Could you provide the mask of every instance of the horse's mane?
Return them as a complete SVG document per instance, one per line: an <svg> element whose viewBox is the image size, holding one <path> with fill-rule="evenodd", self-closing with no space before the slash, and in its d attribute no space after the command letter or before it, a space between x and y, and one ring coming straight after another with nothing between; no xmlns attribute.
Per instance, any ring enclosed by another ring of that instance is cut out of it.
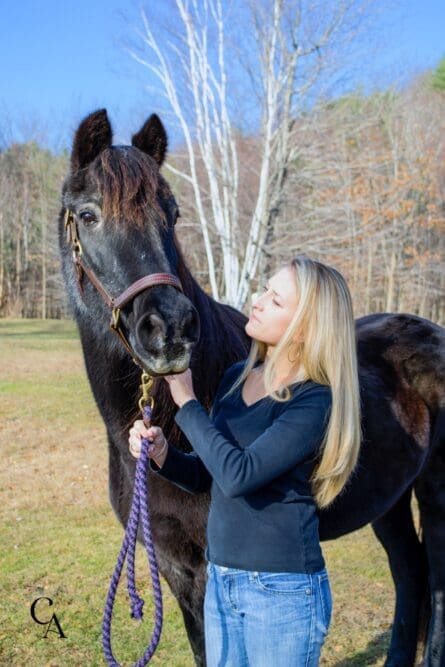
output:
<svg viewBox="0 0 445 667"><path fill-rule="evenodd" d="M152 213L162 224L167 225L165 212L159 204L159 199L164 200L172 195L165 179L160 175L158 167L154 160L143 152L132 146L112 146L102 151L91 166L90 173L103 197L103 213L105 219L113 221L124 220L140 228L147 223L147 211Z"/></svg>

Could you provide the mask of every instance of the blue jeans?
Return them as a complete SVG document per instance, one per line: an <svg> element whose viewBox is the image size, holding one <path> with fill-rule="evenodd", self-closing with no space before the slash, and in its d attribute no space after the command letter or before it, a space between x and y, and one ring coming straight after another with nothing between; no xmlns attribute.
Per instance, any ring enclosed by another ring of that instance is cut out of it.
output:
<svg viewBox="0 0 445 667"><path fill-rule="evenodd" d="M257 572L228 568L208 563L207 568L208 577L204 605L205 640L207 667L301 667L318 667L320 651L328 631L332 610L332 597L326 568L313 574Z"/></svg>

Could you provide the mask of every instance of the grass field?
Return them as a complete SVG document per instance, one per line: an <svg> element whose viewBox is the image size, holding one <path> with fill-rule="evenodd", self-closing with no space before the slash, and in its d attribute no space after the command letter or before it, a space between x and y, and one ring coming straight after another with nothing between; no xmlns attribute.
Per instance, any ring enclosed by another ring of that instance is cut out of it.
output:
<svg viewBox="0 0 445 667"><path fill-rule="evenodd" d="M41 667L104 666L101 643L101 627L104 602L122 538L122 531L108 501L107 450L104 428L87 383L77 332L71 322L29 320L25 321L0 320L0 444L2 455L0 474L0 504L2 553L0 611L0 665ZM333 618L329 636L323 650L321 665L340 667L382 666L389 641L394 595L385 554L368 527L349 536L322 545L330 576L334 601ZM145 555L138 546L137 561L138 588L145 599L145 617L142 623L130 619L125 580L119 588L113 625L113 646L116 657L122 665L131 665L143 651L151 634L152 596ZM166 584L162 581L164 601L164 627L160 645L152 663L168 667L192 667L193 663L178 607ZM32 602L38 597L50 597L54 603L50 609L40 600L40 618L45 619L55 613L66 638L62 639L54 632L43 638L46 628L32 621L30 610Z"/></svg>

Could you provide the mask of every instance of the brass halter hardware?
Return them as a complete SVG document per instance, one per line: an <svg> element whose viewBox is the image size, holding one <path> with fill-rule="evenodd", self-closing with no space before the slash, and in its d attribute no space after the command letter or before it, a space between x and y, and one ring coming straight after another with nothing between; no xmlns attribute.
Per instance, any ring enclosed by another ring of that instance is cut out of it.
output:
<svg viewBox="0 0 445 667"><path fill-rule="evenodd" d="M136 364L142 369L141 382L141 389L142 395L139 401L140 410L149 403L154 408L154 398L148 394L153 384L153 377L144 370L142 362L138 358L126 337L120 325L120 318L121 308L133 300L135 296L153 286L164 284L168 284L183 292L180 280L172 274L166 273L156 273L147 275L131 284L126 290L116 297L110 296L105 288L91 269L86 266L82 258L83 254L74 213L66 208L64 223L68 243L70 244L80 293L83 294L82 285L83 275L85 274L96 289L106 304L111 310L110 329L116 333Z"/></svg>
<svg viewBox="0 0 445 667"><path fill-rule="evenodd" d="M65 231L67 234L67 239L71 246L74 260L77 255L82 255L82 249L79 237L76 223L75 223L73 215L71 211L67 210L65 214Z"/></svg>
<svg viewBox="0 0 445 667"><path fill-rule="evenodd" d="M153 410L154 404L154 397L149 395L153 384L153 377L144 371L143 371L141 375L141 383L140 387L141 391L141 397L139 400L138 405L141 412L147 404L151 405Z"/></svg>

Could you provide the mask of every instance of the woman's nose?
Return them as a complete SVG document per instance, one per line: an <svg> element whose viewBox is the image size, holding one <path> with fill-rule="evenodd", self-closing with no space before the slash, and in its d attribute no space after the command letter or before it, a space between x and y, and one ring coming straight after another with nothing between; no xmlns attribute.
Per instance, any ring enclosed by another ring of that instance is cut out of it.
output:
<svg viewBox="0 0 445 667"><path fill-rule="evenodd" d="M260 310L262 310L264 306L263 303L262 298L264 294L260 292L257 292L252 295L252 308L257 308Z"/></svg>

